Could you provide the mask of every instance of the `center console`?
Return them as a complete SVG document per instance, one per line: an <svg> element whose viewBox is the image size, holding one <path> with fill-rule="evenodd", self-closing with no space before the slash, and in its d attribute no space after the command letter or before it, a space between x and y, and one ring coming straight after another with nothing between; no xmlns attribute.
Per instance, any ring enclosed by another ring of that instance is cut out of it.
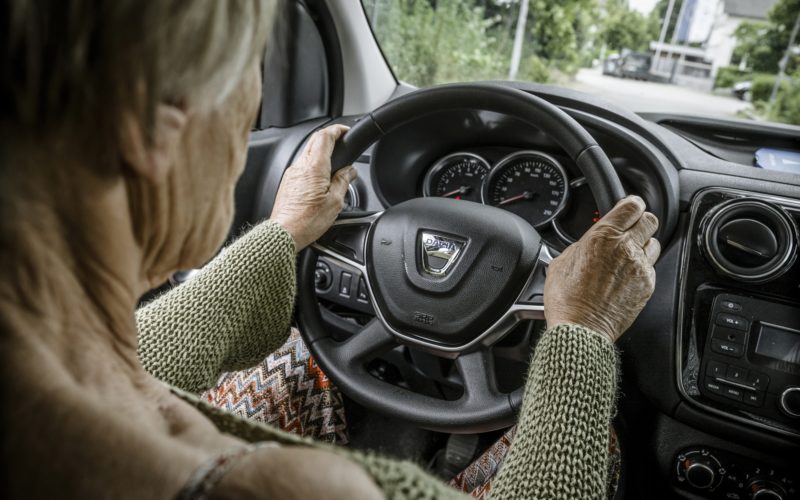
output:
<svg viewBox="0 0 800 500"><path fill-rule="evenodd" d="M800 221L800 201L729 189L713 188L700 192L692 202L688 235L682 256L679 329L676 348L677 384L683 398L702 410L800 443L800 264L798 260L798 225ZM675 458L676 482L681 488L710 497L727 498L799 498L794 486L800 475L800 454L795 469L781 472L782 486L757 472L778 470L770 463L759 463L718 450L709 450L699 443L696 449L686 450Z"/></svg>

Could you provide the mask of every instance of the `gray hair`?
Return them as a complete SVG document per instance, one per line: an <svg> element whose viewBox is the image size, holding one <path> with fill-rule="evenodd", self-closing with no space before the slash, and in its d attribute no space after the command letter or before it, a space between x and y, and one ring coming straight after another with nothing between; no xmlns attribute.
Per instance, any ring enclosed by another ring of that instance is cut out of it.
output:
<svg viewBox="0 0 800 500"><path fill-rule="evenodd" d="M276 0L4 0L0 6L0 139L0 149L20 133L32 140L47 139L56 134L71 133L70 139L102 145L112 153L119 140L117 133L120 118L125 113L135 113L148 137L155 108L159 102L171 102L195 108L218 103L237 85L246 67L263 54L275 11Z"/></svg>

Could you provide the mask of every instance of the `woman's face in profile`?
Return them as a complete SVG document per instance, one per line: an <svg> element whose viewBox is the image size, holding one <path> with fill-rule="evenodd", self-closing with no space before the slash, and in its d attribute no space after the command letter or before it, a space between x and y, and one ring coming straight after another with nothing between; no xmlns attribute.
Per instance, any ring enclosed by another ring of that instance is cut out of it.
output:
<svg viewBox="0 0 800 500"><path fill-rule="evenodd" d="M222 243L228 233L234 210L234 186L243 169L247 152L248 139L261 97L260 65L256 61L247 69L240 82L224 100L210 107L202 105L195 106L199 111L189 111L186 129L167 188L171 190L175 215L170 223L182 227L187 238L180 268L185 269L202 265L209 259Z"/></svg>

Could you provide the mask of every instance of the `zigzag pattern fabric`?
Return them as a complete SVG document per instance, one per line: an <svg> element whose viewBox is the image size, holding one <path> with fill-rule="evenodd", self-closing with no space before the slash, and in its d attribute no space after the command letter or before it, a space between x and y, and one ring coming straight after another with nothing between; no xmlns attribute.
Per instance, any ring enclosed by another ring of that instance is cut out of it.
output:
<svg viewBox="0 0 800 500"><path fill-rule="evenodd" d="M286 343L267 357L257 366L250 369L222 374L215 387L200 395L203 400L228 412L245 419L260 421L292 433L339 445L348 444L346 420L341 394L313 359L298 330L293 329Z"/></svg>

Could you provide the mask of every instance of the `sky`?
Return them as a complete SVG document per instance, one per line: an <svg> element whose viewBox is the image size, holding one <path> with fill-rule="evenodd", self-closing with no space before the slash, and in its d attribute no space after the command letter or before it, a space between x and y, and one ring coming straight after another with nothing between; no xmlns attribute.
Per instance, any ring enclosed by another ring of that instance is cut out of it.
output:
<svg viewBox="0 0 800 500"><path fill-rule="evenodd" d="M629 0L629 4L631 8L640 12L644 14L649 14L657 2L657 0Z"/></svg>

